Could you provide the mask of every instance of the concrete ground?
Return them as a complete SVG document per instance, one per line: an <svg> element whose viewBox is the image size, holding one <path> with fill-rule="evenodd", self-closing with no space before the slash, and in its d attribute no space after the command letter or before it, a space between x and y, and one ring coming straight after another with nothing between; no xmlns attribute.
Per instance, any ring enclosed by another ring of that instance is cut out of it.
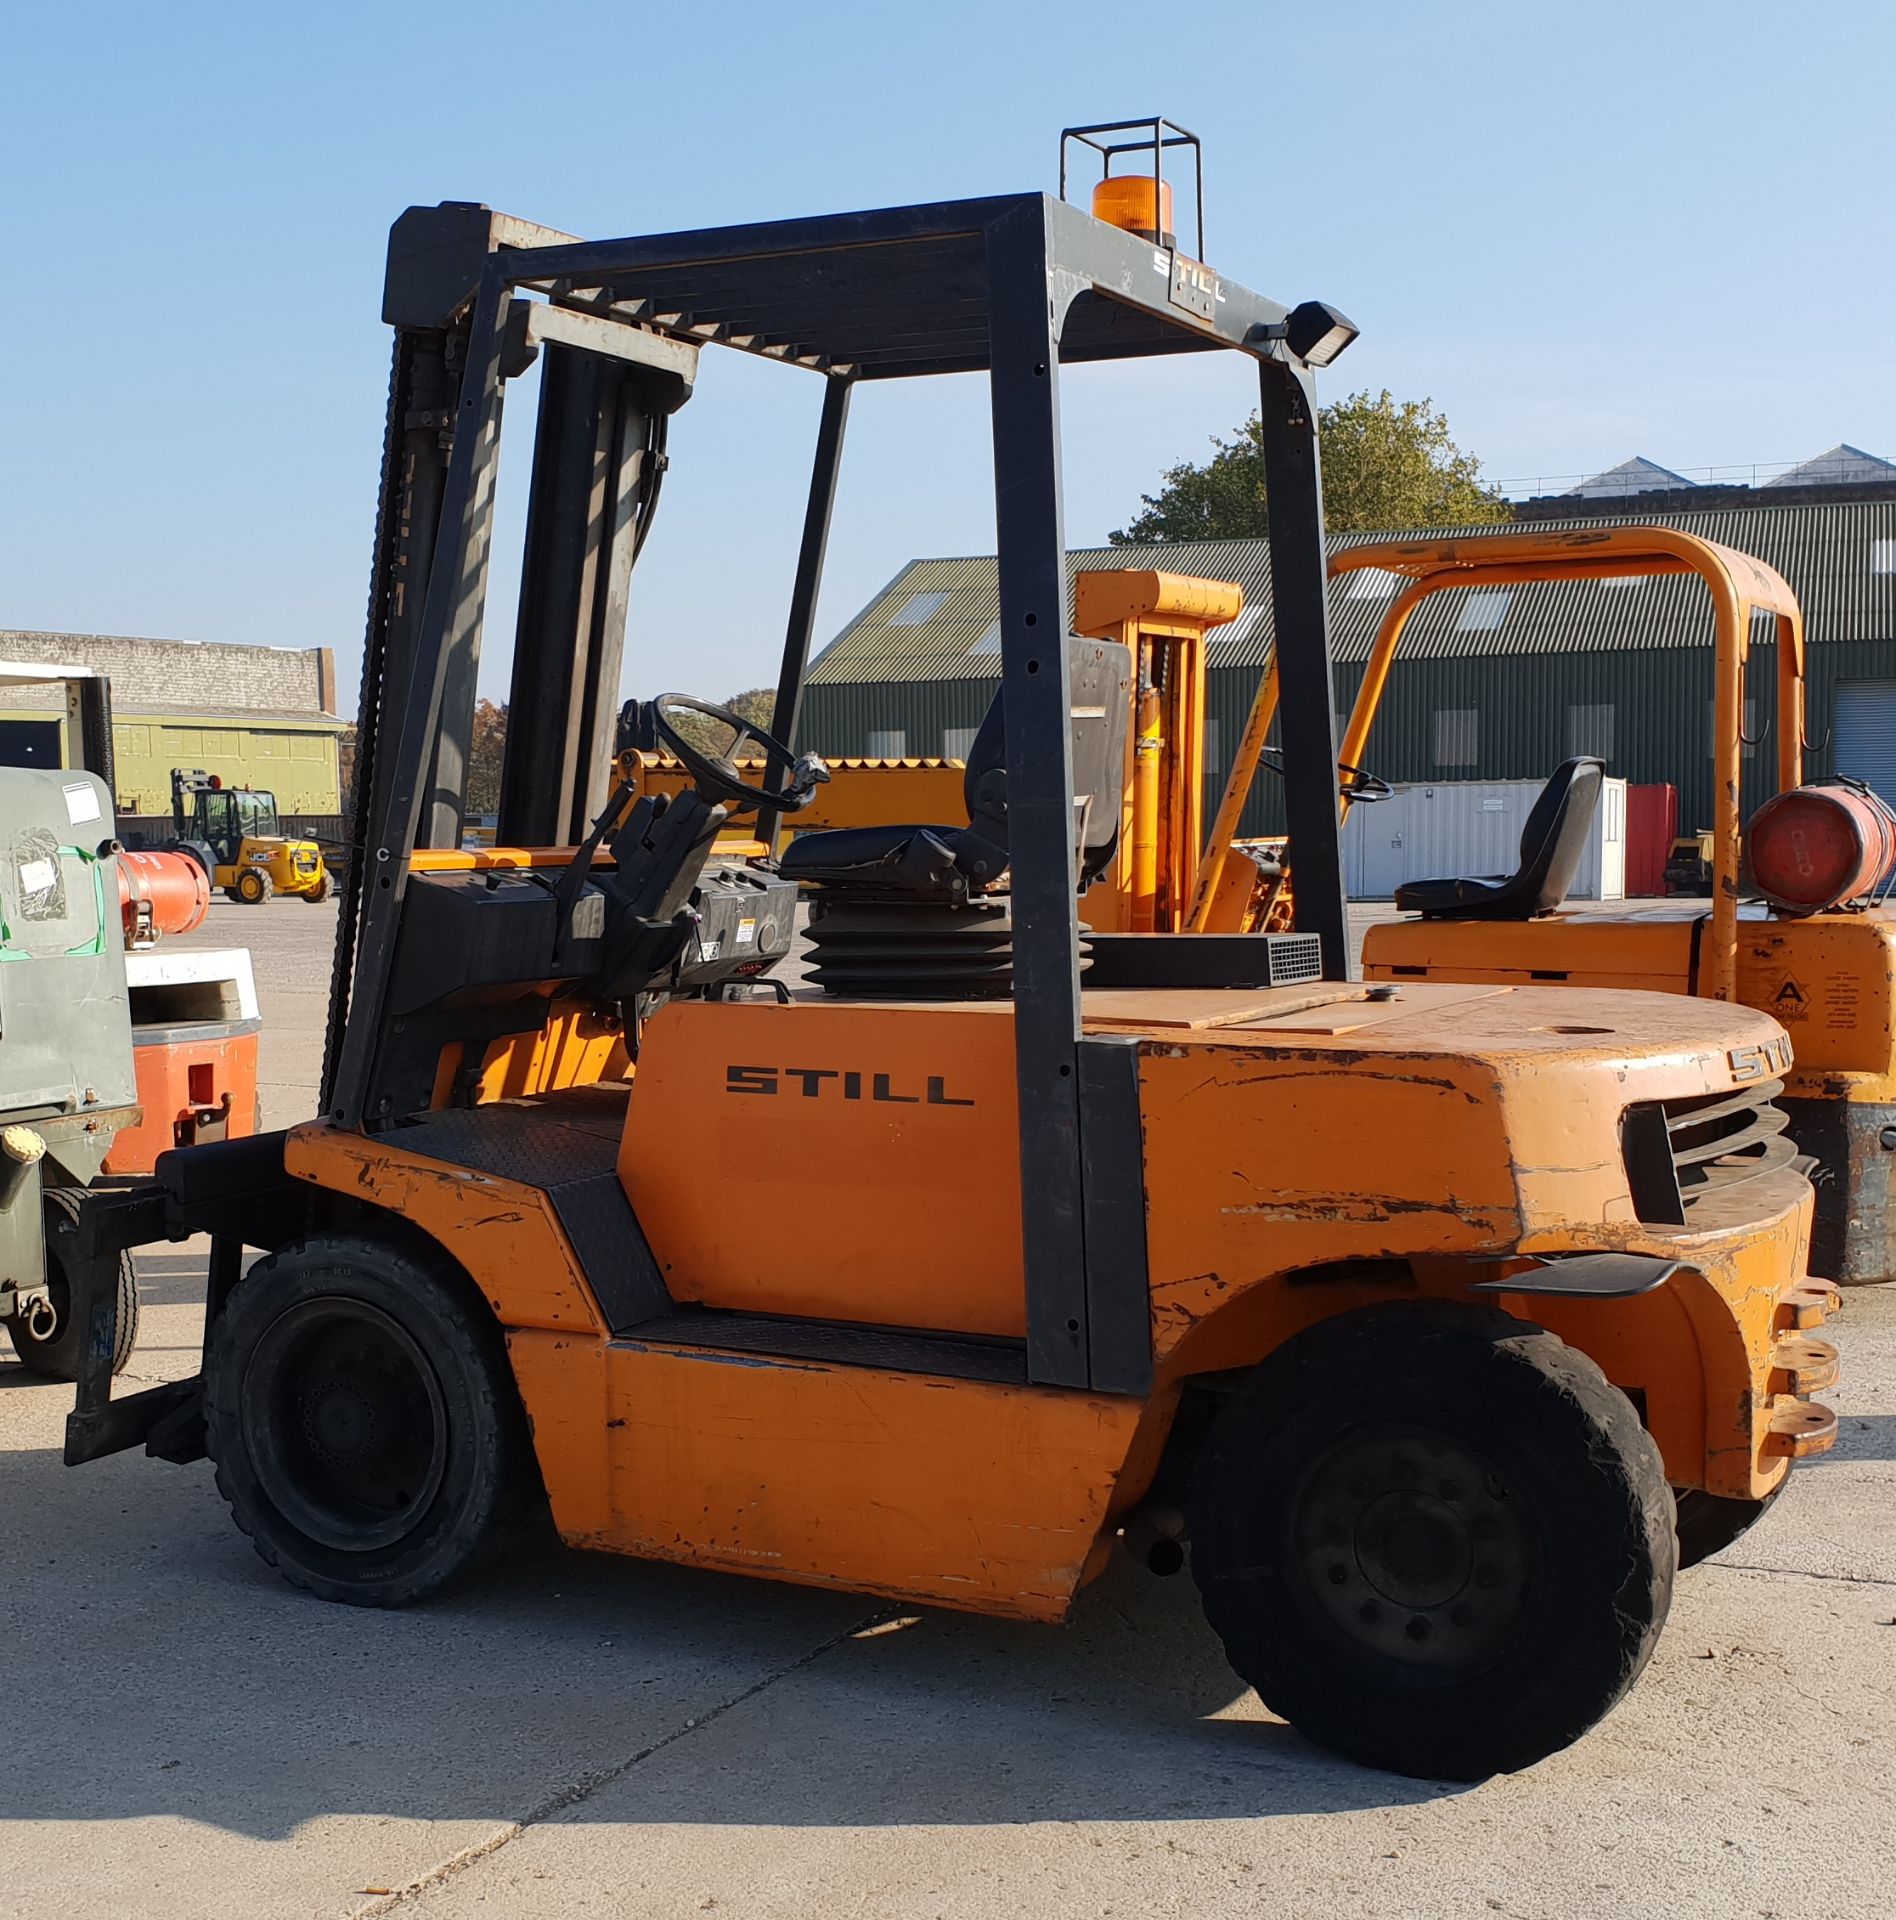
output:
<svg viewBox="0 0 1896 1920"><path fill-rule="evenodd" d="M1190 1586L1115 1567L1063 1631L1003 1624L549 1549L419 1610L382 1615L323 1605L283 1586L230 1525L205 1465L178 1470L131 1454L69 1472L57 1452L70 1395L0 1360L0 1552L8 1646L0 1705L0 1914L553 1916L561 1914L944 1917L1342 1914L1368 1919L1870 1915L1896 1908L1896 1291L1853 1294L1835 1332L1845 1358L1838 1451L1799 1469L1784 1500L1722 1559L1683 1576L1661 1650L1625 1705L1579 1746L1522 1775L1444 1789L1350 1766L1309 1747L1237 1687L1199 1616ZM193 944L251 946L265 1005L265 1116L283 1125L314 1106L333 908L219 904ZM202 1256L171 1248L141 1261L146 1321L128 1387L194 1369L201 1327Z"/></svg>

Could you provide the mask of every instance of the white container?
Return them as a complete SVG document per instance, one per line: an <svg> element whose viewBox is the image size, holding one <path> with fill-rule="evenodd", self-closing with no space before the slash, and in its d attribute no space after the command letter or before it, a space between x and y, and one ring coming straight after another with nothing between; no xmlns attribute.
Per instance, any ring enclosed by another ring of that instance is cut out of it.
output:
<svg viewBox="0 0 1896 1920"><path fill-rule="evenodd" d="M1391 899L1399 885L1426 879L1504 876L1517 870L1521 832L1546 783L1536 780L1399 784L1388 800L1352 806L1342 834L1346 882L1353 900ZM1570 899L1615 901L1625 898L1626 780L1605 779Z"/></svg>

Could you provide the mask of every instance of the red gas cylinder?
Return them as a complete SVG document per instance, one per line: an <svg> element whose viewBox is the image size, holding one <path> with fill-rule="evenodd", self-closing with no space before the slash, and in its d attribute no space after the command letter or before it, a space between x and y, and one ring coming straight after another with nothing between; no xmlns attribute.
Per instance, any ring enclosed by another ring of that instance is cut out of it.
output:
<svg viewBox="0 0 1896 1920"><path fill-rule="evenodd" d="M1883 885L1896 861L1896 813L1873 791L1857 782L1803 786L1772 798L1757 810L1747 831L1748 861L1755 889L1775 910L1792 915L1809 915L1862 900Z"/></svg>
<svg viewBox="0 0 1896 1920"><path fill-rule="evenodd" d="M186 934L203 923L210 903L209 877L196 859L182 851L122 851L117 858L123 928L127 946L148 944L160 936Z"/></svg>

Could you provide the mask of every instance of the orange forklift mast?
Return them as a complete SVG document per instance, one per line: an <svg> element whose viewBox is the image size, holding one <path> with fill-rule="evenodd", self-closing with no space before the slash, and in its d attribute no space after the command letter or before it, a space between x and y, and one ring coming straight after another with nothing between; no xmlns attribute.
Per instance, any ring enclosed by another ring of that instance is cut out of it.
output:
<svg viewBox="0 0 1896 1920"><path fill-rule="evenodd" d="M1377 1764L1460 1778L1527 1764L1574 1739L1622 1697L1657 1641L1677 1567L1736 1538L1831 1435L1827 1288L1807 1280L1808 1183L1768 1151L1783 1030L1759 1011L1659 996L1352 982L1342 889L1315 380L1356 331L1331 306L1273 302L1184 251L1157 187L1193 136L1162 121L1069 130L1103 174L1094 212L1042 192L591 243L462 204L409 211L394 227L384 308L396 341L347 878L320 1117L284 1133L169 1155L155 1180L86 1213L79 1283L95 1352L109 1347L119 1249L202 1230L212 1236L203 1372L123 1399L89 1366L67 1432L73 1463L137 1444L173 1461L210 1456L237 1523L296 1586L357 1605L412 1602L476 1566L516 1516L544 1506L569 1544L1033 1620L1063 1620L1121 1537L1191 1574L1239 1677L1313 1738ZM1188 785L1141 760L1200 750L1202 634L1226 603L1148 574L1068 600L1057 394L1064 365L1216 352L1257 382L1267 472L1287 810L1300 861L1294 931L1220 939L1182 930L1196 829ZM797 715L851 392L863 381L982 372L992 404L1002 674L948 817L835 825L743 868L709 862L726 822L751 820L765 845L818 801L830 770L796 746ZM735 351L775 360L820 383L824 400L771 731L674 693L644 715L690 781L658 793L610 776L629 571L652 529L673 426L701 374ZM497 845L463 852L464 779L508 384L541 364ZM1701 1127L1746 1135L1707 1173L1672 1147ZM777 979L799 895L809 910L810 978ZM1125 906L1110 928L1081 917L1102 884Z"/></svg>

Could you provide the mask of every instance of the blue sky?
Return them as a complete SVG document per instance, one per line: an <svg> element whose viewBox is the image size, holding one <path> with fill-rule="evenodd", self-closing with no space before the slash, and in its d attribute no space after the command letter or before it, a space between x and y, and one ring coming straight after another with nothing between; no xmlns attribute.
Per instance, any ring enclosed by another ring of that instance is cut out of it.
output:
<svg viewBox="0 0 1896 1920"><path fill-rule="evenodd" d="M1673 467L1797 460L1843 439L1896 458L1896 266L1886 120L1896 8L1840 0L1535 4L1119 5L760 6L512 5L11 5L0 45L0 136L13 266L0 318L0 626L335 646L352 712L388 364L378 296L387 225L405 204L468 198L593 237L1053 186L1060 125L1161 110L1206 140L1208 256L1222 272L1279 298L1330 298L1364 329L1326 386L1432 397L1492 478L1585 473L1639 451ZM819 398L817 377L714 352L674 430L666 502L634 588L627 689L723 695L773 677ZM992 548L985 386L966 376L858 395L820 624L827 638L911 555ZM1130 516L1167 463L1197 457L1252 404L1242 363L1223 355L1066 377L1068 540L1090 544ZM504 696L514 574L498 573L482 679ZM531 426L514 399L504 499L515 517Z"/></svg>

